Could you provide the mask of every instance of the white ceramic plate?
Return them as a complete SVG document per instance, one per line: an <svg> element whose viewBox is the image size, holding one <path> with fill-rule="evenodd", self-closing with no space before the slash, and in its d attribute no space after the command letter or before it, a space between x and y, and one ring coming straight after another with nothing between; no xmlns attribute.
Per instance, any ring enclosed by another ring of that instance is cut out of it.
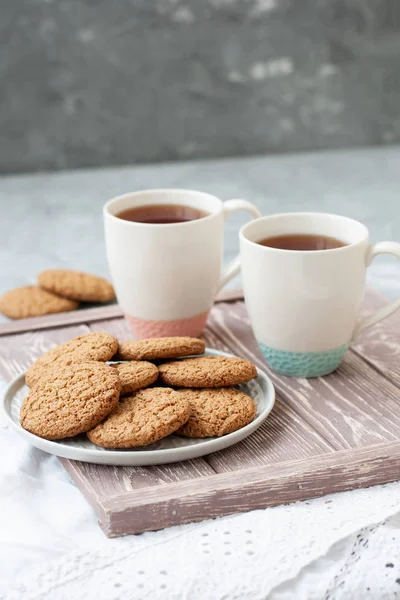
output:
<svg viewBox="0 0 400 600"><path fill-rule="evenodd" d="M23 374L15 378L6 389L3 400L3 409L14 430L34 446L46 452L65 458L92 463L120 466L146 466L170 463L191 459L206 455L216 451L224 449L242 440L258 429L271 411L275 400L275 391L272 383L264 372L258 369L258 377L248 383L237 387L253 398L257 405L257 415L251 423L239 430L219 438L195 439L172 435L146 447L128 450L110 450L101 448L91 443L85 435L58 441L49 441L32 434L21 427L19 417L20 406L28 391ZM207 349L205 354L217 356L231 356L216 350Z"/></svg>

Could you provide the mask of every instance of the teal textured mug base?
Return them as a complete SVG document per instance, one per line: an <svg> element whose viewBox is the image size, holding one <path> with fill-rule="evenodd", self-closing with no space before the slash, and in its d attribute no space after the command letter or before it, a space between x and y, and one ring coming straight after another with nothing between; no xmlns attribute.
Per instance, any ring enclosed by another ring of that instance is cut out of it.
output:
<svg viewBox="0 0 400 600"><path fill-rule="evenodd" d="M278 373L288 376L306 378L325 376L338 368L349 345L347 344L341 346L330 350L319 352L292 352L279 350L258 342L262 353L266 361L271 368Z"/></svg>

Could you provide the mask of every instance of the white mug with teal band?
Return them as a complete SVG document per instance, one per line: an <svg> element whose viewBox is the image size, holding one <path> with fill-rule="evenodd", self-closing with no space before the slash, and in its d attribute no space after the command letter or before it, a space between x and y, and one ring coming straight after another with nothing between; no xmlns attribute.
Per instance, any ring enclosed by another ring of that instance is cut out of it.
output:
<svg viewBox="0 0 400 600"><path fill-rule="evenodd" d="M400 258L400 244L393 242L383 242L370 246L367 228L363 224L346 217L321 213L289 213L259 218L248 223L240 230L240 258L245 299L252 326L265 360L273 370L288 376L303 377L315 377L328 374L337 368L351 342L364 330L400 308L400 299L364 318L360 319L360 306L363 299L367 267L377 254L388 253ZM257 243L264 239L293 234L326 236L341 241L343 246L325 250L290 250L270 247Z"/></svg>

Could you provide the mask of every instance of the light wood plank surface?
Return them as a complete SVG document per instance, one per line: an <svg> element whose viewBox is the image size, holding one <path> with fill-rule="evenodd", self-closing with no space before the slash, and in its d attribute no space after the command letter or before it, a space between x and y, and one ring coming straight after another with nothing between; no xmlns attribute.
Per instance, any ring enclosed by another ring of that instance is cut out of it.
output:
<svg viewBox="0 0 400 600"><path fill-rule="evenodd" d="M322 453L333 452L334 448L314 429L277 397L274 409L266 421L257 431L242 442L222 451L211 454L205 458L217 473L228 472L251 468L257 465L266 465L279 463L300 458L306 459Z"/></svg>
<svg viewBox="0 0 400 600"><path fill-rule="evenodd" d="M89 308L83 308L73 311L23 319L9 321L0 323L0 336L2 336L29 331L34 331L45 330L58 327L64 327L81 324L83 322L87 323L107 318L121 318L123 315L121 309L116 303L112 305L100 306Z"/></svg>
<svg viewBox="0 0 400 600"><path fill-rule="evenodd" d="M206 457L183 463L144 468L99 466L61 459L62 463L95 510L107 535L123 535L296 500L398 479L400 471L400 377L399 353L400 319L396 316L369 330L354 345L337 371L327 377L306 380L282 377L268 370L256 344L243 302L234 301L214 305L204 337L207 345L249 358L260 368L269 372L277 391L277 403L270 416L262 427L246 440L228 449ZM108 331L123 340L132 335L124 318L115 316L111 319L98 318L89 322L29 332L4 335L0 342L0 375L9 380L22 371L40 354L54 345L89 331ZM383 299L369 291L367 295L365 310L382 305Z"/></svg>
<svg viewBox="0 0 400 600"><path fill-rule="evenodd" d="M190 480L196 480L201 477L215 475L215 472L204 459L199 459L168 465L148 467L115 467L91 464L60 458L60 462L80 489L86 498L92 505L97 515L101 517L105 502L115 497L121 497L127 494L140 494L143 490L151 488L159 490L160 486ZM157 490L154 495L159 495Z"/></svg>
<svg viewBox="0 0 400 600"><path fill-rule="evenodd" d="M360 336L352 345L353 350L361 356L372 366L382 374L398 386L400 386L400 311L397 312L363 332ZM390 302L376 290L369 289L362 310L362 315L365 316L384 305Z"/></svg>
<svg viewBox="0 0 400 600"><path fill-rule="evenodd" d="M351 459L347 450L317 456L312 459L261 466L230 473L223 473L194 482L190 481L159 488L157 497L148 489L139 494L130 494L113 498L106 502L100 515L100 524L106 534L111 537L140 532L240 512L321 496L331 493L397 480L399 476L400 458L400 441L352 450Z"/></svg>

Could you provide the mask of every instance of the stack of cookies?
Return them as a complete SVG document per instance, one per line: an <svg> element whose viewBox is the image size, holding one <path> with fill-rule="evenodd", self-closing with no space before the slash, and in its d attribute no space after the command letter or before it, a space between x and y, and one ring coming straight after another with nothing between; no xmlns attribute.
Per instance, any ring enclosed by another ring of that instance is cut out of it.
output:
<svg viewBox="0 0 400 600"><path fill-rule="evenodd" d="M40 272L37 285L24 286L10 291L0 297L0 312L11 319L19 319L69 311L78 309L80 303L102 303L109 302L115 299L115 293L112 285L105 279L94 275L66 269L53 269Z"/></svg>
<svg viewBox="0 0 400 600"><path fill-rule="evenodd" d="M256 413L256 405L251 397L232 387L249 381L257 376L257 370L251 362L240 358L213 356L204 356L205 346L203 340L188 337L156 338L118 343L109 333L91 333L73 339L52 349L36 360L27 371L25 379L30 390L21 407L20 418L22 427L41 438L57 440L85 433L91 442L105 448L130 448L146 446L174 433L184 436L201 438L225 435L243 427L252 421ZM107 364L109 360L120 361Z"/></svg>

